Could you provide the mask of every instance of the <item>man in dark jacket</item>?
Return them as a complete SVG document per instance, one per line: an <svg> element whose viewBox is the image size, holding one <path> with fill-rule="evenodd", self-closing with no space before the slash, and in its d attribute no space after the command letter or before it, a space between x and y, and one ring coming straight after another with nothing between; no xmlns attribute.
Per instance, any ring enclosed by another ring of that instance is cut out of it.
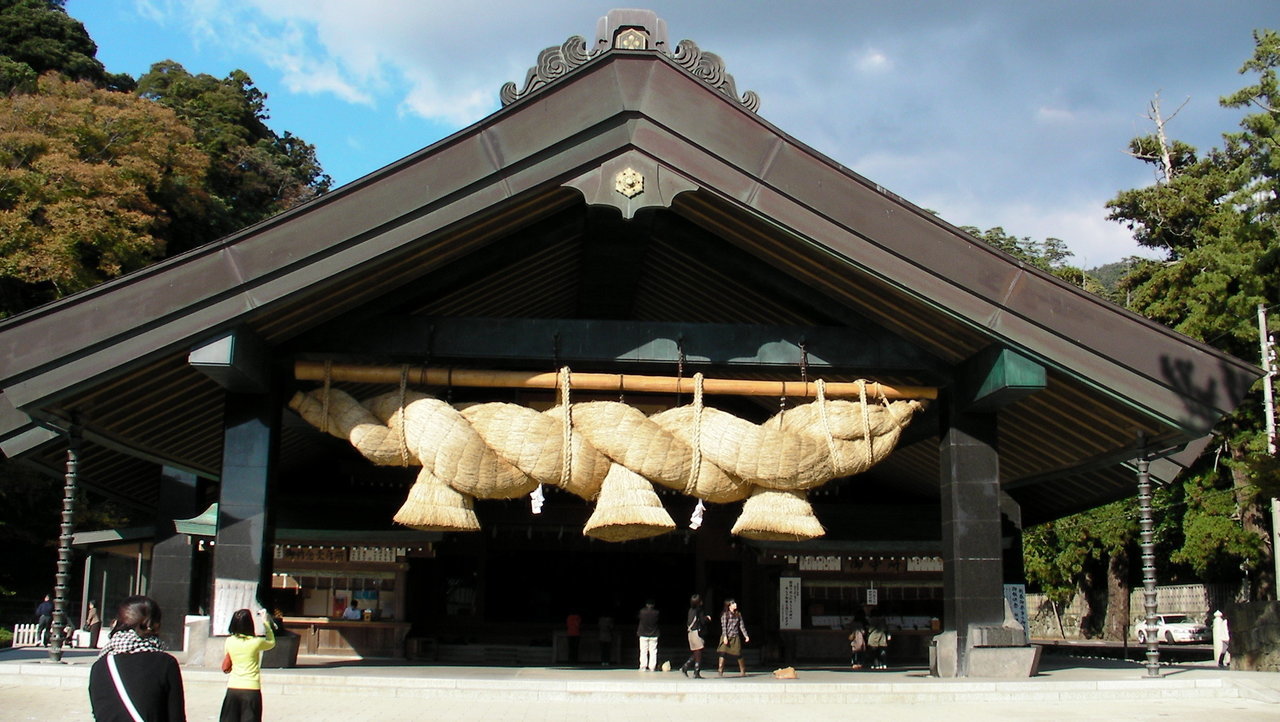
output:
<svg viewBox="0 0 1280 722"><path fill-rule="evenodd" d="M45 595L43 601L36 606L35 613L37 620L37 634L41 645L48 646L49 642L49 635L53 618L54 606L49 595Z"/></svg>
<svg viewBox="0 0 1280 722"><path fill-rule="evenodd" d="M659 612L656 608L653 600L647 600L644 607L639 611L638 620L637 635L639 639L639 671L656 671L657 663L657 647L659 632L658 626Z"/></svg>

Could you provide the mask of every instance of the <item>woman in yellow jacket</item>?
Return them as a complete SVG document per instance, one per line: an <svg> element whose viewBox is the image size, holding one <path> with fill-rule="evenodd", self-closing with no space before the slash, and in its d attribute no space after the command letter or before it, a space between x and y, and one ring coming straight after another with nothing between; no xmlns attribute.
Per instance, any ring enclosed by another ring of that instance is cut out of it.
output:
<svg viewBox="0 0 1280 722"><path fill-rule="evenodd" d="M257 610L265 633L263 637L256 636L253 614L247 609L239 609L232 615L228 630L230 635L225 644L225 649L232 662L227 692L222 706L220 722L259 722L262 718L262 703L260 669L261 653L275 646L274 631L264 609Z"/></svg>

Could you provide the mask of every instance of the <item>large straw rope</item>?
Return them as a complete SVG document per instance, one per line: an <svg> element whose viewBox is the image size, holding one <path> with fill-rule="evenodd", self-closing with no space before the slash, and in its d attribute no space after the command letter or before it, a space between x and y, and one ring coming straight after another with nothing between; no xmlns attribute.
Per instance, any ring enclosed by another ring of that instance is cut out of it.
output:
<svg viewBox="0 0 1280 722"><path fill-rule="evenodd" d="M464 494L481 498L515 498L542 484L557 485L588 500L596 498L607 476L619 465L633 475L707 501L725 503L752 497L755 510L773 501L812 517L802 493L834 478L860 473L889 454L912 416L923 406L917 401L860 398L858 402L825 399L820 386L818 401L789 409L760 426L702 404L698 393L693 404L649 416L621 402L591 402L571 405L571 428L565 425L566 407L562 405L541 413L514 404L494 403L473 405L460 410L430 396L402 388L358 403L349 394L327 387L295 395L289 405L311 424L351 443L372 462L383 465L421 465L428 477ZM779 533L798 538L822 528L813 520ZM666 523L649 525L654 533ZM622 537L609 532L598 536Z"/></svg>
<svg viewBox="0 0 1280 722"><path fill-rule="evenodd" d="M608 468L597 453L652 481L708 501L723 502L745 499L753 485L782 490L812 489L834 478L863 472L891 452L901 432L922 404L915 400L881 401L877 403L824 400L787 409L778 420L758 425L713 408L678 407L649 416L619 401L573 404L571 480L563 486L587 499L593 498ZM527 493L539 483L561 485L564 428L562 408L540 414L515 404L480 404L460 412L441 400L413 391L404 392L403 413L399 391L374 397L362 405L340 390L332 389L326 405L319 390L295 395L289 405L311 424L347 440L376 465L420 464L456 489L480 498L513 498ZM693 430L700 415L699 468L694 476Z"/></svg>

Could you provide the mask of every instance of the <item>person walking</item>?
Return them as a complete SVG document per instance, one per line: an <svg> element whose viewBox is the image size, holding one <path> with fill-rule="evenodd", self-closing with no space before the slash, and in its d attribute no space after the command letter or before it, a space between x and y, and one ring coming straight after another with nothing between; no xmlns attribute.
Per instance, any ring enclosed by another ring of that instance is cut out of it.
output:
<svg viewBox="0 0 1280 722"><path fill-rule="evenodd" d="M736 659L741 676L746 677L745 661L742 657L742 644L750 641L749 634L745 626L736 601L732 599L726 599L720 620L721 632L720 645L716 648L719 654L718 665L718 675L723 677L726 657Z"/></svg>
<svg viewBox="0 0 1280 722"><path fill-rule="evenodd" d="M637 634L639 642L639 671L656 671L657 646L659 634L659 611L655 607L654 600L646 600L645 605L638 613L638 621Z"/></svg>
<svg viewBox="0 0 1280 722"><path fill-rule="evenodd" d="M230 635L225 644L226 653L231 662L227 690L220 713L220 722L259 722L262 718L262 705L260 669L262 652L271 649L276 645L273 627L265 609L259 609L257 615L263 626L264 636L259 638L255 633L254 614L247 609L241 609L233 613L228 629Z"/></svg>
<svg viewBox="0 0 1280 722"><path fill-rule="evenodd" d="M687 677L691 666L694 678L702 679L700 672L702 655L705 644L703 636L703 631L711 619L703 609L703 602L700 595L694 593L690 600L690 607L687 617L688 642L690 650L690 656L680 668L682 673Z"/></svg>
<svg viewBox="0 0 1280 722"><path fill-rule="evenodd" d="M612 651L614 627L614 621L612 617L607 615L599 617L598 628L598 636L601 666L608 666L612 664Z"/></svg>
<svg viewBox="0 0 1280 722"><path fill-rule="evenodd" d="M35 615L37 619L37 634L39 642L42 646L48 646L51 626L53 618L54 606L49 595L46 594L43 599L37 606L35 610Z"/></svg>
<svg viewBox="0 0 1280 722"><path fill-rule="evenodd" d="M1231 658L1230 649L1230 631L1228 619L1219 611L1215 611L1212 629L1213 641L1217 652L1215 657L1218 668L1228 668Z"/></svg>
<svg viewBox="0 0 1280 722"><path fill-rule="evenodd" d="M180 668L174 657L165 652L164 644L158 636L161 622L161 610L154 600L140 595L127 597L120 605L107 641L89 672L89 693L92 712L97 722L185 722L185 696Z"/></svg>

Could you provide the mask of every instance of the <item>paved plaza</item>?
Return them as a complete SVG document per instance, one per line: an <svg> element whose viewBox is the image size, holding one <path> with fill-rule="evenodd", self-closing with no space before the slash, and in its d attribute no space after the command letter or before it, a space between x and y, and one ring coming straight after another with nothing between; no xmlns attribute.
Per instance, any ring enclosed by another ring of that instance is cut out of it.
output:
<svg viewBox="0 0 1280 722"><path fill-rule="evenodd" d="M333 659L324 664L264 672L264 701L267 719L321 721L390 720L590 720L602 722L658 722L689 719L746 722L770 720L924 720L1044 720L1089 719L1161 720L1211 714L1215 720L1280 720L1280 674L1220 670L1208 663L1165 666L1159 679L1147 678L1145 668L1132 662L1046 657L1039 677L1016 680L934 680L920 667L871 672L800 668L797 680L776 680L765 670L741 678L686 679L677 672L643 673L628 669L534 667L456 667L359 663ZM85 687L92 653L70 651L62 664L46 663L43 649L0 651L0 720L91 720ZM224 690L224 677L216 670L185 668L184 675L189 720L216 720Z"/></svg>

